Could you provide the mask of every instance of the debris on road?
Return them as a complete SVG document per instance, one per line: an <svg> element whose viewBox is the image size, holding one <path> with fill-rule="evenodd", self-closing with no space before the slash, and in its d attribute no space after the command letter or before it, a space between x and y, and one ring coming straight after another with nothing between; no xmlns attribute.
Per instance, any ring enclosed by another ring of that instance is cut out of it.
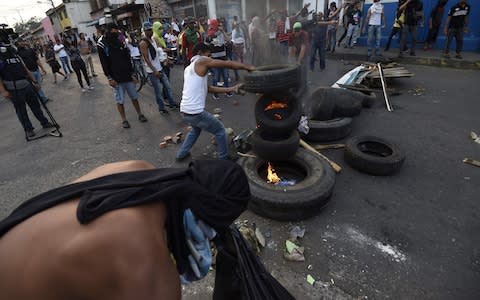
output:
<svg viewBox="0 0 480 300"><path fill-rule="evenodd" d="M307 281L310 285L314 285L314 284L316 280L309 274L308 274L306 279Z"/></svg>
<svg viewBox="0 0 480 300"><path fill-rule="evenodd" d="M290 236L289 240L292 242L298 241L296 240L299 238L303 238L305 233L305 228L301 228L298 226L293 226L290 231Z"/></svg>
<svg viewBox="0 0 480 300"><path fill-rule="evenodd" d="M258 227L255 226L255 235L257 239L257 240L262 247L264 248L266 244L265 238Z"/></svg>
<svg viewBox="0 0 480 300"><path fill-rule="evenodd" d="M468 158L464 158L466 159L463 159L463 162L467 164L474 165L472 166L480 167L480 161Z"/></svg>
<svg viewBox="0 0 480 300"><path fill-rule="evenodd" d="M297 245L289 240L286 240L286 251L284 254L284 258L289 261L295 261L300 262L305 261L304 252L304 247L301 247Z"/></svg>
<svg viewBox="0 0 480 300"><path fill-rule="evenodd" d="M160 148L166 148L168 144L167 142L161 142L159 145Z"/></svg>
<svg viewBox="0 0 480 300"><path fill-rule="evenodd" d="M480 144L480 138L476 133L472 131L470 134L470 136L475 143Z"/></svg>
<svg viewBox="0 0 480 300"><path fill-rule="evenodd" d="M172 136L164 136L163 140L167 143L173 142L172 141Z"/></svg>
<svg viewBox="0 0 480 300"><path fill-rule="evenodd" d="M345 148L345 144L327 144L323 145L318 145L312 146L317 150L336 149L341 149Z"/></svg>
<svg viewBox="0 0 480 300"><path fill-rule="evenodd" d="M260 254L262 249L265 247L266 243L265 239L261 233L261 231L257 228L255 223L253 223L251 228L248 220L242 220L244 221L239 221L235 222L235 224L238 228L239 231L252 248L257 254Z"/></svg>
<svg viewBox="0 0 480 300"><path fill-rule="evenodd" d="M215 108L213 111L214 114L222 114L222 109L220 108Z"/></svg>

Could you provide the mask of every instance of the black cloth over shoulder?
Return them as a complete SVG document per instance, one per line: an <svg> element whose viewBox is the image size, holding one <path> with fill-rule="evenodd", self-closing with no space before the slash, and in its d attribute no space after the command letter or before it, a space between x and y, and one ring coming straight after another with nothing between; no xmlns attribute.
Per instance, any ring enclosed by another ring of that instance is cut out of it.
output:
<svg viewBox="0 0 480 300"><path fill-rule="evenodd" d="M232 222L247 208L250 192L247 178L241 167L231 161L215 160L198 160L190 163L189 168L168 168L137 171L113 174L83 182L74 183L48 191L32 198L23 203L6 218L0 222L0 238L16 225L38 213L61 203L80 197L80 201L77 210L77 218L80 224L87 224L107 212L118 209L159 201L165 202L167 209L167 233L169 241L169 247L175 258L179 274L183 274L188 268L188 256L189 252L186 245L183 223L183 213L185 209L190 208L197 218L201 219L212 227L221 235L225 233Z"/></svg>

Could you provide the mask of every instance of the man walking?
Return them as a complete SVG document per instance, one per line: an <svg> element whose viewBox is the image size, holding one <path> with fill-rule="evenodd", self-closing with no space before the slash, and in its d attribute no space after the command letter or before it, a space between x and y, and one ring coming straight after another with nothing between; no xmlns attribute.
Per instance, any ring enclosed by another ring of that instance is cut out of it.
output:
<svg viewBox="0 0 480 300"><path fill-rule="evenodd" d="M363 33L365 30L365 24L368 24L368 35L367 42L368 46L367 51L368 60L372 60L372 50L374 46L375 48L374 55L376 56L380 55L381 30L384 28L386 23L384 14L384 10L383 6L380 2L380 0L372 0L374 1L368 11L366 19L362 31Z"/></svg>
<svg viewBox="0 0 480 300"><path fill-rule="evenodd" d="M39 67L42 71L45 76L46 72L38 57L37 53L33 49L29 48L27 43L23 39L19 39L17 43L18 54L22 59L34 79L38 84L39 90L38 88L38 93L42 102L45 103L49 101L42 89L40 87L42 80L42 75L40 72Z"/></svg>
<svg viewBox="0 0 480 300"><path fill-rule="evenodd" d="M97 75L95 72L91 55L91 47L88 42L88 41L85 40L85 36L84 33L80 33L80 40L78 44L82 60L85 62L87 73L89 77L97 77Z"/></svg>
<svg viewBox="0 0 480 300"><path fill-rule="evenodd" d="M114 97L117 104L117 108L122 120L122 128L130 128L130 125L126 118L124 106L125 96L125 92L127 92L138 115L139 122L145 122L147 121L146 117L142 114L138 100L138 95L135 87L134 80L136 80L133 75L134 71L130 58L129 50L126 46L119 38L119 31L116 24L108 24L105 35L100 38L97 43L99 56L103 70L108 80L109 84L113 89Z"/></svg>
<svg viewBox="0 0 480 300"><path fill-rule="evenodd" d="M332 23L336 23L336 21L324 21L324 16L322 12L319 12L316 16L316 22L313 29L312 34L312 46L310 60L310 69L313 73L317 53L318 51L319 59L319 63L320 71L324 70L326 66L325 62L326 42L327 30L327 26Z"/></svg>
<svg viewBox="0 0 480 300"><path fill-rule="evenodd" d="M68 55L63 44L62 44L58 38L57 37L56 42L56 43L53 48L55 52L59 57L66 76L64 80L68 79L68 75L69 73L73 73L73 71L69 64L69 60Z"/></svg>
<svg viewBox="0 0 480 300"><path fill-rule="evenodd" d="M403 51L406 47L406 40L409 32L410 36L411 34L411 39L410 56L415 56L416 42L417 29L418 17L419 12L423 11L423 3L419 0L409 0L407 4L405 10L405 20L404 25L402 28L402 32L400 41L399 54L400 59L403 55Z"/></svg>
<svg viewBox="0 0 480 300"><path fill-rule="evenodd" d="M463 45L463 41L464 33L468 31L467 26L468 20L468 16L470 12L470 5L466 4L466 0L460 0L460 2L453 6L449 11L447 21L445 27L444 32L447 37L444 53L444 58L450 58L449 52L450 48L450 43L454 37L456 41L456 58L462 59L461 53Z"/></svg>
<svg viewBox="0 0 480 300"><path fill-rule="evenodd" d="M228 159L227 140L224 126L220 121L211 114L205 110L205 103L208 92L213 93L239 92L240 84L230 87L217 87L212 85L208 85L208 70L212 68L221 68L242 69L250 71L254 71L256 67L235 61L221 60L213 59L209 57L211 48L203 43L199 43L192 50L194 55L191 60L191 64L184 69L184 83L181 103L180 108L184 121L192 127L191 131L186 136L185 140L176 155L176 160L181 161L190 156L190 150L193 146L198 138L203 129L215 135L218 155L218 159Z"/></svg>
<svg viewBox="0 0 480 300"><path fill-rule="evenodd" d="M153 36L152 24L148 21L143 23L143 28L146 37L139 44L141 52L145 62L145 68L147 72L149 80L150 80L154 89L156 101L158 105L159 111L163 114L168 114L168 112L165 108L163 101L163 96L160 83L163 85L163 89L166 93L170 108L178 108L178 104L174 101L170 83L167 76L162 67L162 61L166 61L167 56L160 46L156 42Z"/></svg>

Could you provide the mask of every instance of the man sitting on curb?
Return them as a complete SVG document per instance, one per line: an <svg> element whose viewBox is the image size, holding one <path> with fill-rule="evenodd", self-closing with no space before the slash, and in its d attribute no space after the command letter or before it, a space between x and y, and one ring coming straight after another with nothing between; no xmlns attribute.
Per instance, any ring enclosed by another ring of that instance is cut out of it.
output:
<svg viewBox="0 0 480 300"><path fill-rule="evenodd" d="M184 83L181 103L180 108L184 121L189 124L192 128L186 137L176 156L176 161L181 161L191 155L190 150L193 146L198 138L203 129L215 135L219 159L228 159L227 140L225 129L222 122L205 110L205 103L208 92L213 93L224 93L233 92L238 93L241 84L226 88L208 85L208 70L214 68L220 68L243 69L249 71L254 71L255 67L251 65L247 65L236 61L220 60L210 58L210 47L205 44L201 43L194 46L192 51L194 55L189 66L185 68L184 75Z"/></svg>

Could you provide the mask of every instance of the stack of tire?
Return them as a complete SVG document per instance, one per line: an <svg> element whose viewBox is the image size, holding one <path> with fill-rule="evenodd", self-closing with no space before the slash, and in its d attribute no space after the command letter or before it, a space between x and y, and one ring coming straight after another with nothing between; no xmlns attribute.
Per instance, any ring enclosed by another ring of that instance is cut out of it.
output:
<svg viewBox="0 0 480 300"><path fill-rule="evenodd" d="M301 136L307 141L316 143L319 142L327 142L342 139L350 134L352 130L353 117L357 116L361 111L362 107L371 107L375 101L376 97L374 93L365 93L338 88L324 87L320 87L314 91L310 97L305 101L304 112L308 119L309 133Z"/></svg>
<svg viewBox="0 0 480 300"><path fill-rule="evenodd" d="M250 73L244 77L244 87L246 91L260 94L255 106L255 116L257 127L250 137L250 143L256 158L241 157L237 162L241 165L249 179L250 190L252 195L248 208L260 216L282 221L291 221L302 220L315 215L327 204L332 194L335 181L335 174L327 162L318 156L306 150L299 148L300 137L297 129L302 113L301 102L293 95L293 90L299 86L300 68L296 65L274 65L258 67L256 71ZM259 170L264 169L267 162L272 162L273 165L296 169L305 174L304 179L291 186L280 186L267 183L265 178L259 175ZM282 104L279 108L265 109L274 102Z"/></svg>

